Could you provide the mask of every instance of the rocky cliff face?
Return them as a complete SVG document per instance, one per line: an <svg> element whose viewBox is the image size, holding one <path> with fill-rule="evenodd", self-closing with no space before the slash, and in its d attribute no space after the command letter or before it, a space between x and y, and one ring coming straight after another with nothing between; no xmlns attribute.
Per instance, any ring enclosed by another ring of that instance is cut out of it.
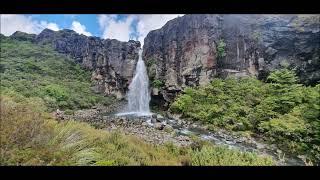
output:
<svg viewBox="0 0 320 180"><path fill-rule="evenodd" d="M212 78L217 77L224 77L232 75L237 76L256 76L262 79L272 70L283 67L287 67L295 69L300 78L301 82L308 84L314 84L320 81L320 64L319 59L320 53L319 49L320 41L320 15L186 15L170 21L160 29L152 31L148 34L144 41L144 48L143 57L146 62L150 79L152 82L154 99L170 101L186 86L196 86L209 83Z"/></svg>
<svg viewBox="0 0 320 180"><path fill-rule="evenodd" d="M102 39L95 37L89 37L77 34L75 31L69 30L53 31L45 28L39 35L31 35L20 32L15 33L10 37L21 40L28 40L40 44L51 44L55 50L72 58L75 62L92 71L92 80L94 85L93 89L97 92L101 92L110 95L114 95L118 98L122 98L124 97L135 70L135 66L138 60L138 53L140 46L140 42L135 41L123 42L113 39Z"/></svg>

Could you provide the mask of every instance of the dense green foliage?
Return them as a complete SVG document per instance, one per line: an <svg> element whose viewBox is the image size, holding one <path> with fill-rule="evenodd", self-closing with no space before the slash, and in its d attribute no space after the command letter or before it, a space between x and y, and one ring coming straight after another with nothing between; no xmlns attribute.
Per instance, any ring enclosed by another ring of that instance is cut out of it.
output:
<svg viewBox="0 0 320 180"><path fill-rule="evenodd" d="M146 66L149 67L156 63L157 62L153 59L149 59L151 60L146 61Z"/></svg>
<svg viewBox="0 0 320 180"><path fill-rule="evenodd" d="M226 49L225 51L226 44L223 40L222 38L221 40L219 40L217 48L217 53L219 58L222 58L226 56L226 51L225 53Z"/></svg>
<svg viewBox="0 0 320 180"><path fill-rule="evenodd" d="M13 90L27 97L41 97L50 109L48 110L53 110L57 108L70 109L87 108L97 103L110 103L111 98L105 97L101 95L93 93L90 89L91 84L90 81L90 72L83 69L66 57L57 53L50 46L39 46L26 41L17 41L5 37L1 37L1 62L0 66L1 80L1 88L2 92Z"/></svg>
<svg viewBox="0 0 320 180"><path fill-rule="evenodd" d="M258 166L265 165L269 164L270 166L272 164L272 160L270 158L266 158L262 159L259 161L255 160L257 159L257 155L252 153L242 153L238 151L231 151L226 149L228 148L224 147L220 147L204 146L200 149L202 150L194 151L191 155L191 160L194 166L195 165L205 166L212 165L231 165L233 164L241 166Z"/></svg>
<svg viewBox="0 0 320 180"><path fill-rule="evenodd" d="M294 73L285 69L277 71L271 73L267 79L267 83L265 83L253 78L244 78L240 79L230 78L224 80L218 79L214 79L208 86L195 88L189 88L185 89L184 94L180 95L171 106L170 110L176 113L180 113L186 118L193 120L197 120L218 127L224 128L231 131L247 131L262 135L267 138L267 140L276 144L290 154L304 154L315 163L319 163L320 159L320 120L319 116L320 108L320 85L313 87L307 87L297 83L297 79Z"/></svg>
<svg viewBox="0 0 320 180"><path fill-rule="evenodd" d="M257 43L258 42L261 40L261 35L262 37L261 32L258 31L254 31L252 34L253 41L254 39Z"/></svg>
<svg viewBox="0 0 320 180"><path fill-rule="evenodd" d="M270 157L262 157L252 153L243 153L225 148L217 147L203 143L193 147L185 148L181 148L177 147L172 144L160 145L153 145L145 143L135 137L123 135L119 132L108 133L107 131L95 129L87 124L74 121L57 122L56 120L52 119L51 115L45 112L45 104L41 98L26 98L21 95L12 92L1 96L1 118L2 122L0 135L1 139L0 151L1 149L0 165L99 165L103 166L122 165L273 165L274 163Z"/></svg>
<svg viewBox="0 0 320 180"><path fill-rule="evenodd" d="M153 79L151 86L152 84L152 87L160 88L164 86L164 82L160 80L156 79L154 81Z"/></svg>

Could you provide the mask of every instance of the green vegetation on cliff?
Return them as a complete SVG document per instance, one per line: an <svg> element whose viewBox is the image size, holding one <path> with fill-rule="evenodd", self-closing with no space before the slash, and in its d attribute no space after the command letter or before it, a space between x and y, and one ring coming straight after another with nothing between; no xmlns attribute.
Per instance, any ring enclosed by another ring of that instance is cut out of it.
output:
<svg viewBox="0 0 320 180"><path fill-rule="evenodd" d="M208 86L193 88L186 88L183 94L180 95L170 107L171 111L182 114L186 118L192 120L201 121L214 127L218 127L233 131L250 132L261 135L271 142L276 144L286 152L299 155L307 155L309 159L316 163L320 162L320 93L320 85L313 87L307 87L297 83L297 78L293 72L285 69L277 71L271 73L267 79L267 83L262 82L254 78L244 78L240 79L230 78L224 80L218 79L214 79Z"/></svg>
<svg viewBox="0 0 320 180"><path fill-rule="evenodd" d="M153 80L151 84L152 86L153 87L160 88L164 86L164 82L160 80L156 79L154 80Z"/></svg>
<svg viewBox="0 0 320 180"><path fill-rule="evenodd" d="M217 48L217 53L219 58L222 58L226 56L226 52L225 47L226 49L226 44L223 40L222 38L221 40L219 40Z"/></svg>
<svg viewBox="0 0 320 180"><path fill-rule="evenodd" d="M110 98L97 94L92 92L90 88L91 85L90 80L91 75L90 72L83 69L77 64L76 64L70 59L56 52L50 46L39 46L27 41L18 41L5 37L1 37L1 57L0 62L1 84L1 91L4 92L12 90L17 92L27 97L40 97L44 100L50 111L58 108L67 109L72 109L87 108L97 103L106 103L110 102Z"/></svg>

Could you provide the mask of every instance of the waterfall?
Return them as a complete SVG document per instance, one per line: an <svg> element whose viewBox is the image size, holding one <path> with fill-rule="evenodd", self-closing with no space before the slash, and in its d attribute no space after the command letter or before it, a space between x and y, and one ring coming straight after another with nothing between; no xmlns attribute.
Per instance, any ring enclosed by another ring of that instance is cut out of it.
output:
<svg viewBox="0 0 320 180"><path fill-rule="evenodd" d="M129 91L127 95L128 103L125 112L117 114L118 115L131 115L129 114L140 116L146 116L151 115L150 109L149 108L149 104L151 97L150 98L149 87L149 80L144 62L142 59L142 50L140 50L139 53L139 59L136 66L135 74L129 86Z"/></svg>

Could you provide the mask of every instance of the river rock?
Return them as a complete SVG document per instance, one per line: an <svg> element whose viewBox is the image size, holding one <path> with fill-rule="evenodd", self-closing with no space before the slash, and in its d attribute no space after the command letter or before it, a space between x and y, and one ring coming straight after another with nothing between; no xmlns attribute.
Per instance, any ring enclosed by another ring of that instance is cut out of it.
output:
<svg viewBox="0 0 320 180"><path fill-rule="evenodd" d="M169 132L170 133L174 131L173 127L171 125L167 125L164 127L164 131Z"/></svg>
<svg viewBox="0 0 320 180"><path fill-rule="evenodd" d="M194 123L193 123L189 126L192 128L198 128L198 125Z"/></svg>
<svg viewBox="0 0 320 180"><path fill-rule="evenodd" d="M245 128L245 127L243 123L241 122L237 123L235 125L235 130L241 131L246 129Z"/></svg>
<svg viewBox="0 0 320 180"><path fill-rule="evenodd" d="M156 118L156 119L158 122L162 122L166 120L165 119L162 115L158 114Z"/></svg>
<svg viewBox="0 0 320 180"><path fill-rule="evenodd" d="M143 126L148 126L148 123L147 122L143 122L142 125Z"/></svg>
<svg viewBox="0 0 320 180"><path fill-rule="evenodd" d="M163 130L165 126L164 124L160 123L158 123L158 122L154 124L154 128L159 130Z"/></svg>
<svg viewBox="0 0 320 180"><path fill-rule="evenodd" d="M258 150L265 149L265 145L260 143L256 143L256 147Z"/></svg>
<svg viewBox="0 0 320 180"><path fill-rule="evenodd" d="M151 118L151 123L154 123L152 124L157 123L157 119L155 118Z"/></svg>

